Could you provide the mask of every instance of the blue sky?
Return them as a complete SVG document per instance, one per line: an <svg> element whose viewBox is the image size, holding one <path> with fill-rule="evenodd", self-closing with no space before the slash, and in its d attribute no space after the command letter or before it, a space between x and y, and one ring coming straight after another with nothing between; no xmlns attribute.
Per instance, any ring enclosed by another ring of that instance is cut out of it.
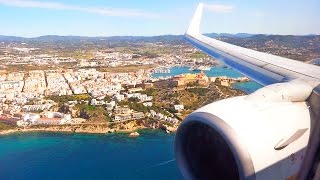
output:
<svg viewBox="0 0 320 180"><path fill-rule="evenodd" d="M92 0L88 1L84 0L0 0L0 20L1 24L0 35L9 35L29 37L34 37L44 35L70 35L93 36L136 35L142 35L147 36L169 34L183 34L185 31L199 1L200 0L160 0L156 1L144 0ZM275 34L320 34L320 0L227 0L221 1L205 0L204 2L207 6L204 15L202 26L202 32L233 33L252 33Z"/></svg>

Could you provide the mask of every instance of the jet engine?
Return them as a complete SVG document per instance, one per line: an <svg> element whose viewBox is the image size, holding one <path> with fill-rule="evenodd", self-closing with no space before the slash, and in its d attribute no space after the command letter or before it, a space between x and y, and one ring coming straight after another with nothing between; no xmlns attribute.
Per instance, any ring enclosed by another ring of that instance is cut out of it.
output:
<svg viewBox="0 0 320 180"><path fill-rule="evenodd" d="M298 172L305 155L306 148L310 134L311 124L310 114L308 105L305 101L311 93L312 89L303 87L303 84L282 83L267 86L247 96L236 97L215 102L199 109L188 116L179 127L175 139L175 155L178 166L182 174L185 179L284 179L291 178L295 176Z"/></svg>

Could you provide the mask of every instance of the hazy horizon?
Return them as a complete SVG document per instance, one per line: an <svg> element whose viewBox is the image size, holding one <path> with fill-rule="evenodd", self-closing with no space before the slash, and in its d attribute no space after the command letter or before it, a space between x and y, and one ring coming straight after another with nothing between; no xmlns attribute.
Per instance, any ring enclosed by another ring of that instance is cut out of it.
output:
<svg viewBox="0 0 320 180"><path fill-rule="evenodd" d="M195 0L186 1L180 0L151 2L146 0L139 1L139 3L128 0L111 1L95 0L90 1L44 0L0 0L0 7L1 25L0 34L8 36L29 37L36 37L48 35L69 36L106 37L115 36L155 36L171 34L174 35L182 35L187 28L191 18L199 1ZM310 0L306 3L298 0L288 0L278 1L274 0L253 2L249 1L231 0L221 1L203 0L206 5L203 21L203 32L212 32L236 34L238 32L245 32L251 34L303 35L316 34L320 34L320 21L316 21L320 14L318 9L320 2L316 0Z"/></svg>
<svg viewBox="0 0 320 180"><path fill-rule="evenodd" d="M108 36L108 35L105 36L101 35L95 36L77 35L63 35L51 34L47 34L36 36L29 36L31 37L24 36L8 35L4 34L0 34L0 36L11 37L25 38L29 39L43 37L49 36L66 37L78 37L95 38L99 38L120 37L149 37L168 36L182 36L185 34L168 34L150 35L112 35ZM243 33L222 33L208 32L202 34L216 34L221 35L225 34L234 35L246 34L253 35L262 35L271 36L275 35L284 36L319 36L320 34L261 34Z"/></svg>

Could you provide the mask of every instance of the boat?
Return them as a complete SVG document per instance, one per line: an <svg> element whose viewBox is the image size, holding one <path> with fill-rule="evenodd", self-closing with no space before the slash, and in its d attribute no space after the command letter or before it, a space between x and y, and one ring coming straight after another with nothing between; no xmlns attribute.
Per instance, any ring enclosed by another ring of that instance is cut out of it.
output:
<svg viewBox="0 0 320 180"><path fill-rule="evenodd" d="M164 73L169 74L170 72L170 68L163 67L160 67L153 69L153 73Z"/></svg>
<svg viewBox="0 0 320 180"><path fill-rule="evenodd" d="M192 71L210 71L211 69L211 67L207 66L193 66L195 67L190 67L189 70Z"/></svg>
<svg viewBox="0 0 320 180"><path fill-rule="evenodd" d="M203 71L210 71L211 69L211 67L207 66L200 66L199 65L198 70Z"/></svg>
<svg viewBox="0 0 320 180"><path fill-rule="evenodd" d="M129 137L136 137L140 135L138 132L133 132L129 134Z"/></svg>

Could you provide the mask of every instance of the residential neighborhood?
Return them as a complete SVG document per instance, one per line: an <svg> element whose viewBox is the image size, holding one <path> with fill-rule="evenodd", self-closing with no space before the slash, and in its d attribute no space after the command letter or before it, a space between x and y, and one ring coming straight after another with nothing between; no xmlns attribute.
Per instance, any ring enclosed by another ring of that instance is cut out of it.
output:
<svg viewBox="0 0 320 180"><path fill-rule="evenodd" d="M213 67L217 66L217 61L199 52L195 49L182 44L158 43L138 43L139 50L149 52L145 53L130 51L131 45L122 47L108 47L79 51L67 50L68 56L61 53L43 51L42 47L25 43L6 43L0 44L0 60L1 64L0 71L0 121L17 125L21 127L28 127L36 125L65 125L83 123L120 123L138 120L154 120L158 122L165 122L177 127L180 122L190 111L190 105L179 101L179 98L174 101L170 102L161 97L167 94L147 93L151 90L174 93L178 90L183 92L185 87L190 88L194 86L207 87L213 83L230 88L236 82L248 82L249 78L232 78L224 76L208 76L202 71L174 74L170 69L187 67L191 69L195 67ZM178 50L172 51L173 47ZM160 76L153 76L160 73Z"/></svg>

